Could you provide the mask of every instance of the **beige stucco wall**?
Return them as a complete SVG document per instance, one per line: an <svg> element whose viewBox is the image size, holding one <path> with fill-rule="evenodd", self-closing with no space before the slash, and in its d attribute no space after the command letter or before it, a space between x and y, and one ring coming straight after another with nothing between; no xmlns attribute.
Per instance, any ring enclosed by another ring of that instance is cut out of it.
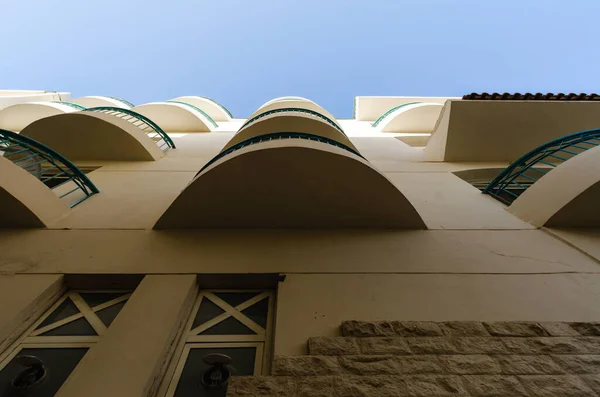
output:
<svg viewBox="0 0 600 397"><path fill-rule="evenodd" d="M600 320L598 287L600 270L600 233L596 230L555 230L539 229L507 211L504 205L484 195L451 172L484 169L500 169L508 165L508 160L483 155L477 162L428 162L423 150L408 146L393 135L375 134L368 123L345 120L343 124L351 142L369 162L401 191L423 219L429 230L392 231L388 230L152 230L154 224L195 176L197 171L223 148L243 121L220 124L218 132L198 134L175 131L174 140L178 147L155 161L78 160L77 165L101 167L88 175L101 192L72 209L67 216L49 223L45 229L0 231L0 270L24 277L57 277L63 274L154 274L157 279L174 275L217 274L280 273L288 276L279 286L277 309L275 349L276 354L302 354L308 336L333 335L341 321L353 319L496 320ZM564 113L563 117L579 116L576 110ZM377 205L367 194L366 205ZM516 139L517 133L503 138Z"/></svg>
<svg viewBox="0 0 600 397"><path fill-rule="evenodd" d="M600 321L600 297L597 292L600 285L600 275L552 274L540 275L444 274L395 274L377 275L369 274L329 275L303 274L288 276L279 288L275 350L276 354L291 355L306 354L306 340L311 336L337 336L340 323L345 320L378 320L401 319L442 321L446 320L517 321Z"/></svg>

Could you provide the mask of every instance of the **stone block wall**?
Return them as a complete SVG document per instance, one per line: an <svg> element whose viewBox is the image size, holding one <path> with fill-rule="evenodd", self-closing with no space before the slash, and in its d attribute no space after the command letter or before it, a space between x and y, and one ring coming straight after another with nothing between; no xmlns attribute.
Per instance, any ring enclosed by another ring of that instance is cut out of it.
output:
<svg viewBox="0 0 600 397"><path fill-rule="evenodd" d="M273 363L273 375L260 377L233 377L230 383L228 396L237 397L272 396L301 397L380 397L403 396L426 397L458 396L471 397L600 397L600 323L473 322L347 321L341 325L342 337L313 337L308 340L308 356L275 356Z"/></svg>

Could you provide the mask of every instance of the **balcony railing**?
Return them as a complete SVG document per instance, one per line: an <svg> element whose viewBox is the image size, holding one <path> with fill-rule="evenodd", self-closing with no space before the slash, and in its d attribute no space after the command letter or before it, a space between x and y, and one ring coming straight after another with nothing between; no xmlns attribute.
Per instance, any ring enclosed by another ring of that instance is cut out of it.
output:
<svg viewBox="0 0 600 397"><path fill-rule="evenodd" d="M209 121L215 128L218 127L217 123L213 120L211 116L210 116L205 112L199 108L191 104L185 102L179 101L170 100L165 102L170 103L174 103L186 106L200 113L208 119Z"/></svg>
<svg viewBox="0 0 600 397"><path fill-rule="evenodd" d="M293 132L280 132L276 133L273 133L256 136L240 142L221 152L207 163L202 168L197 174L197 175L212 164L222 158L238 150L251 145L259 143L277 140L292 139L301 139L319 142L338 147L348 151L357 156L364 158L360 153L349 147L334 140L317 135L305 133Z"/></svg>
<svg viewBox="0 0 600 397"><path fill-rule="evenodd" d="M281 108L267 111L260 114L246 121L240 128L240 130L253 123L258 120L273 114L291 112L295 112L308 114L319 118L325 121L336 129L344 135L346 135L339 125L335 122L326 116L318 112L312 110L301 108Z"/></svg>
<svg viewBox="0 0 600 397"><path fill-rule="evenodd" d="M87 108L83 106L71 102L65 101L53 101L53 103L55 103L65 105L73 108L79 110L86 110Z"/></svg>
<svg viewBox="0 0 600 397"><path fill-rule="evenodd" d="M483 189L483 193L488 194L509 206L515 200L528 188L547 173L559 165L579 154L600 145L600 129L595 129L574 133L551 141L540 146L521 157L504 170Z"/></svg>
<svg viewBox="0 0 600 397"><path fill-rule="evenodd" d="M106 98L109 98L123 103L132 108L136 106L132 103L128 101L118 97L110 96L106 96Z"/></svg>
<svg viewBox="0 0 600 397"><path fill-rule="evenodd" d="M69 207L73 207L99 191L84 173L77 167L61 155L48 147L28 137L6 130L0 130L0 155L30 173L55 192L59 198L64 200Z"/></svg>
<svg viewBox="0 0 600 397"><path fill-rule="evenodd" d="M398 106L394 107L390 109L377 119L372 125L372 127L376 127L379 124L387 117L394 112L399 109L410 105L419 104L423 102L410 102L408 103L402 104Z"/></svg>
<svg viewBox="0 0 600 397"><path fill-rule="evenodd" d="M233 118L232 114L230 112L226 107L222 105L218 102L210 98L201 96L197 96L200 98L202 98L210 101L214 103L227 113L230 118Z"/></svg>
<svg viewBox="0 0 600 397"><path fill-rule="evenodd" d="M148 118L134 111L116 107L95 107L87 109L87 111L98 112L108 114L122 119L129 122L139 128L164 152L176 146L167 133L162 130L158 125Z"/></svg>

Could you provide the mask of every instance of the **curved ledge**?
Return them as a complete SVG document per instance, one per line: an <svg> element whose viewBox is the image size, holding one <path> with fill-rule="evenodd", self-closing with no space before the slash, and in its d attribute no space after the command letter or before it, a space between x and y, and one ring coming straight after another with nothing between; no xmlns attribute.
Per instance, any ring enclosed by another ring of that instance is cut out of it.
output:
<svg viewBox="0 0 600 397"><path fill-rule="evenodd" d="M127 121L104 113L85 111L81 111L76 113L54 116L35 121L20 133L53 148L71 160L84 161L151 161L160 159L164 154L150 138L139 128Z"/></svg>
<svg viewBox="0 0 600 397"><path fill-rule="evenodd" d="M318 135L322 137L334 140L357 151L353 144L339 127L328 118L316 112L304 109L292 108L285 108L265 112L251 119L245 124L240 129L232 139L226 144L224 150L240 142L253 137L281 131L292 131Z"/></svg>
<svg viewBox="0 0 600 397"><path fill-rule="evenodd" d="M166 132L211 132L217 125L206 113L192 105L186 103L174 102L155 102L134 107L132 110L151 119L160 126Z"/></svg>
<svg viewBox="0 0 600 397"><path fill-rule="evenodd" d="M229 110L219 103L209 98L200 96L180 96L182 97L172 98L166 102L180 102L187 103L201 109L209 115L213 120L218 121L230 121L233 117Z"/></svg>
<svg viewBox="0 0 600 397"><path fill-rule="evenodd" d="M508 207L508 211L535 226L560 227L596 228L600 227L600 212L597 205L600 200L600 145L582 153L561 164L538 180L526 190Z"/></svg>
<svg viewBox="0 0 600 397"><path fill-rule="evenodd" d="M167 134L156 123L144 116L131 110L113 107L96 107L88 109L87 111L104 113L127 121L140 129L164 152L165 152L172 148L175 148L175 144Z"/></svg>
<svg viewBox="0 0 600 397"><path fill-rule="evenodd" d="M0 199L0 205L4 211L0 219L0 228L37 228L44 227L68 214L69 208L49 189L28 172L4 158L0 155Z"/></svg>
<svg viewBox="0 0 600 397"><path fill-rule="evenodd" d="M101 107L115 107L119 108L128 109L132 108L134 105L126 101L119 98L112 97L106 96L84 96L71 100L72 103L82 106L86 108Z"/></svg>
<svg viewBox="0 0 600 397"><path fill-rule="evenodd" d="M321 142L298 139L279 139L258 143L241 148L218 159L196 176L171 205L155 224L154 229L209 228L391 228L426 229L425 224L415 209L406 198L396 187L365 160L347 150Z"/></svg>
<svg viewBox="0 0 600 397"><path fill-rule="evenodd" d="M277 98L264 104L259 108L248 118L249 120L263 113L274 110L288 108L299 108L314 111L324 116L336 124L340 129L339 124L334 116L322 107L314 102L304 98L298 97L284 97L280 98Z"/></svg>
<svg viewBox="0 0 600 397"><path fill-rule="evenodd" d="M66 104L58 102L29 102L10 106L0 111L0 128L13 131L21 131L30 124L46 117L75 112L80 110Z"/></svg>
<svg viewBox="0 0 600 397"><path fill-rule="evenodd" d="M391 109L375 121L371 126L382 132L402 132L425 133L431 133L434 129L441 112L443 105L434 103L411 102L395 107Z"/></svg>

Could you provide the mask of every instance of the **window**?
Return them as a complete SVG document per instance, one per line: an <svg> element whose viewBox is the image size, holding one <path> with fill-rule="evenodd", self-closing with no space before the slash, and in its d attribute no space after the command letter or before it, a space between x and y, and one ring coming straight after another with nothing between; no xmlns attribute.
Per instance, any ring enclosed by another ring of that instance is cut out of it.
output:
<svg viewBox="0 0 600 397"><path fill-rule="evenodd" d="M243 376L258 375L267 373L271 348L274 298L274 291L257 290L202 290L192 311L192 315L186 327L185 342L166 395L170 397L225 396L225 389L207 390L201 386L201 375L211 367L202 360L208 354L217 353L226 355L231 358L232 375Z"/></svg>
<svg viewBox="0 0 600 397"><path fill-rule="evenodd" d="M0 356L0 395L8 397L26 395L30 397L53 397L58 390L91 346L105 333L124 306L131 295L130 291L110 291L70 291L62 297L12 346ZM32 359L44 366L43 372L49 376L40 376L26 386L15 385L15 380L27 368L42 368L30 366ZM27 360L30 364L24 365Z"/></svg>

